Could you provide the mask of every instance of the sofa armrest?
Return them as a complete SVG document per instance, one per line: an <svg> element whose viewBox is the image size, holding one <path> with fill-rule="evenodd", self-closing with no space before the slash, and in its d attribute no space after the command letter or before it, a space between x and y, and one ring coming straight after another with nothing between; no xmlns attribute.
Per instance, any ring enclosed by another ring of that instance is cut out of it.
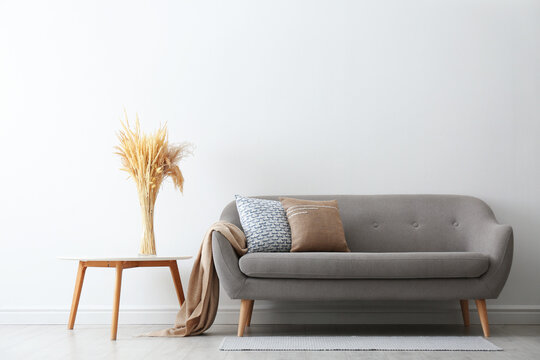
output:
<svg viewBox="0 0 540 360"><path fill-rule="evenodd" d="M239 264L239 258L229 241L220 233L215 230L212 235L212 248L214 264L219 275L220 282L231 299L235 299L246 279L246 276L240 271Z"/></svg>
<svg viewBox="0 0 540 360"><path fill-rule="evenodd" d="M481 226L477 227L469 239L468 246L469 251L481 252L489 257L490 264L488 270L482 277L482 281L488 289L490 294L490 298L496 298L501 291L508 277L512 263L513 253L513 230L511 226L499 224L495 222L488 222Z"/></svg>

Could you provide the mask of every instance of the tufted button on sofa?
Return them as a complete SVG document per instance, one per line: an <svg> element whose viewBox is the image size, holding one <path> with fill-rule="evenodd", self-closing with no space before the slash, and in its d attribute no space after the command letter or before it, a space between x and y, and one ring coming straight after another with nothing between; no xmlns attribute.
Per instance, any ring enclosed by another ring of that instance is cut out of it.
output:
<svg viewBox="0 0 540 360"><path fill-rule="evenodd" d="M453 195L338 195L334 196L292 196L297 198L313 200L326 200L337 199L350 253L250 253L239 258L225 238L215 231L213 235L213 253L215 266L225 291L232 299L242 299L238 335L242 337L245 327L250 324L254 300L452 300L460 301L465 326L469 325L468 299L475 299L485 337L490 335L485 299L497 298L505 283L511 267L513 251L513 234L511 226L498 224L492 211L486 203L474 197ZM241 226L235 202L230 202L223 211L220 219ZM260 198L277 200L280 196L261 196Z"/></svg>

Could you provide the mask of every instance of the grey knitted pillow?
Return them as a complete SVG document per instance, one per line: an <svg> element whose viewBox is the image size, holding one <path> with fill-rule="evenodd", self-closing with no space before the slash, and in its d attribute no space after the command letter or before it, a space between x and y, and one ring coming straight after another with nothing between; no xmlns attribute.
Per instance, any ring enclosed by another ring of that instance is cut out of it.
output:
<svg viewBox="0 0 540 360"><path fill-rule="evenodd" d="M291 248L291 233L289 223L284 209L279 201L261 199L244 197L236 195L236 204L240 219L247 241L248 253L259 252L289 252Z"/></svg>

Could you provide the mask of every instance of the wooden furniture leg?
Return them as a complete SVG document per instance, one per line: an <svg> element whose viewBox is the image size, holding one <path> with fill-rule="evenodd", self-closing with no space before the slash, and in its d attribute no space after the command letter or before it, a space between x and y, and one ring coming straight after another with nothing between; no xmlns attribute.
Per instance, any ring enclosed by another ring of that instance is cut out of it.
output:
<svg viewBox="0 0 540 360"><path fill-rule="evenodd" d="M251 300L246 300L242 299L241 301L241 305L239 319L238 330L237 335L238 337L242 337L246 326L250 305Z"/></svg>
<svg viewBox="0 0 540 360"><path fill-rule="evenodd" d="M490 335L489 325L488 320L487 309L485 301L485 299L476 299L476 304L483 331L485 337L489 337Z"/></svg>
<svg viewBox="0 0 540 360"><path fill-rule="evenodd" d="M123 264L120 262L116 262L116 283L114 299L113 308L113 312L111 330L111 340L116 340L117 335L118 321L119 308L120 300L121 284L122 278Z"/></svg>
<svg viewBox="0 0 540 360"><path fill-rule="evenodd" d="M68 325L68 329L71 330L73 329L77 312L83 284L86 268L82 261L79 261L78 271L77 274L74 292L72 302Z"/></svg>
<svg viewBox="0 0 540 360"><path fill-rule="evenodd" d="M172 260L169 266L173 280L175 286L176 292L180 305L181 307L185 300L180 276L176 260Z"/></svg>
<svg viewBox="0 0 540 360"><path fill-rule="evenodd" d="M466 300L460 300L460 303L462 314L464 325L465 327L469 327L470 325L469 306L468 300L464 299Z"/></svg>
<svg viewBox="0 0 540 360"><path fill-rule="evenodd" d="M250 327L251 323L252 314L254 305L254 300L248 300L250 301L249 306L248 314L246 322L246 326Z"/></svg>

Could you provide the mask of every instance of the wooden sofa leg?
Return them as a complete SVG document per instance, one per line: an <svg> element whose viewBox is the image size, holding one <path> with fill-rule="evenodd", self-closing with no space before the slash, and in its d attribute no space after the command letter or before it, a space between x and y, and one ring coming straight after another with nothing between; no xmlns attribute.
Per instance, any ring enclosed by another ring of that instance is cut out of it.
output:
<svg viewBox="0 0 540 360"><path fill-rule="evenodd" d="M460 300L460 303L462 314L464 325L465 327L469 327L470 325L469 306L468 300Z"/></svg>
<svg viewBox="0 0 540 360"><path fill-rule="evenodd" d="M248 320L250 308L250 303L251 305L252 300L246 300L242 299L241 301L241 305L239 319L237 336L242 337Z"/></svg>
<svg viewBox="0 0 540 360"><path fill-rule="evenodd" d="M252 315L254 306L254 300L250 300L248 316L246 321L246 325L248 328L251 324Z"/></svg>
<svg viewBox="0 0 540 360"><path fill-rule="evenodd" d="M486 306L485 299L476 299L476 304L483 331L485 337L489 337L490 335L489 325L488 320L487 310Z"/></svg>

